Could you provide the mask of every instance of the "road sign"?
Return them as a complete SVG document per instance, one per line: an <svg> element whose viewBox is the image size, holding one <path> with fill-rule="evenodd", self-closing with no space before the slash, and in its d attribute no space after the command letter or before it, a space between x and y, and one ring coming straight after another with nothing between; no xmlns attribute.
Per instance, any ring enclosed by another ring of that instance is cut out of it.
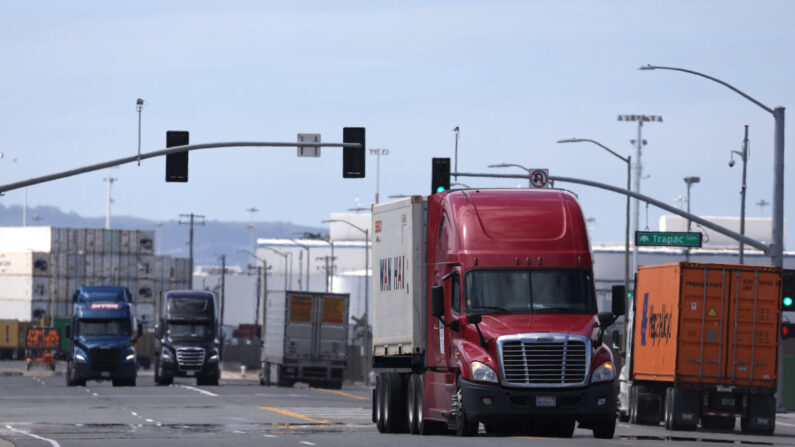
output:
<svg viewBox="0 0 795 447"><path fill-rule="evenodd" d="M548 169L536 169L530 172L530 181L532 186L536 188L545 188L549 181L549 176Z"/></svg>
<svg viewBox="0 0 795 447"><path fill-rule="evenodd" d="M635 231L635 244L638 246L667 246L690 247L702 247L702 233L692 232L661 232Z"/></svg>
<svg viewBox="0 0 795 447"><path fill-rule="evenodd" d="M320 147L306 146L300 146L300 144L297 148L297 156L302 157L320 157ZM299 143L305 142L320 143L321 141L321 134L298 134L297 139Z"/></svg>

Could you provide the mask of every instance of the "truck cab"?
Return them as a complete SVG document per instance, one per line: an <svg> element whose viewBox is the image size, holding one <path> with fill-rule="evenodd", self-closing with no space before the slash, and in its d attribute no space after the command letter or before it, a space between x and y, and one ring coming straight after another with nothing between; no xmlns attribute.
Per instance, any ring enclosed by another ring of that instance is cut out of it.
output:
<svg viewBox="0 0 795 447"><path fill-rule="evenodd" d="M66 336L72 339L72 344L68 358L66 381L68 386L85 386L87 380L111 380L114 386L135 386L137 374L135 349L134 344L142 329L137 323L132 307L132 296L127 288L115 286L86 286L78 289L73 296L73 316L66 330Z"/></svg>
<svg viewBox="0 0 795 447"><path fill-rule="evenodd" d="M602 332L623 310L623 293L617 290L613 297L614 312L599 313L594 288L591 253L583 216L574 194L563 190L464 190L433 194L423 201L425 217L414 222L414 231L422 229L424 242L414 244L425 250L423 272L415 271L413 281L415 285L423 274L420 307L423 328L416 328L414 339L402 338L375 327L381 322L383 305L395 299L390 294L394 279L374 290L374 366L380 372L375 393L374 418L380 431L430 432L448 428L463 436L475 435L481 422L489 433L529 433L571 437L576 423L583 428L591 428L597 438L611 438L615 431L617 386L615 368L610 350L602 344ZM401 271L404 256L395 250L395 233L401 240L410 218L381 219L376 205L374 262L395 257L399 263L386 271ZM404 252L417 261L416 248Z"/></svg>
<svg viewBox="0 0 795 447"><path fill-rule="evenodd" d="M161 317L155 331L156 342L155 381L156 385L167 385L173 383L174 377L195 377L198 385L218 385L220 377L220 354L219 323L216 317L216 300L213 292L187 290L165 292L161 306Z"/></svg>

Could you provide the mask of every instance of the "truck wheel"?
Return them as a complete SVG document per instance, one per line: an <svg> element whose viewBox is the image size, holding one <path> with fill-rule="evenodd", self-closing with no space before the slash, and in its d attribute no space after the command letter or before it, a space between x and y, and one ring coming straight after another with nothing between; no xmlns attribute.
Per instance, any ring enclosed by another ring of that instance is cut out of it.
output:
<svg viewBox="0 0 795 447"><path fill-rule="evenodd" d="M629 424L638 424L637 415L637 410L638 402L637 389L635 385L632 385L629 392Z"/></svg>
<svg viewBox="0 0 795 447"><path fill-rule="evenodd" d="M71 362L67 362L67 370L65 375L66 379L66 383L68 387L72 387L76 385L75 381L73 380Z"/></svg>
<svg viewBox="0 0 795 447"><path fill-rule="evenodd" d="M475 419L470 418L466 413L463 401L463 394L460 382L460 376L459 378L459 383L454 398L457 402L457 409L455 417L455 430L457 436L467 437L474 436L477 434L479 427L479 422ZM572 422L572 431L573 429L573 420Z"/></svg>
<svg viewBox="0 0 795 447"><path fill-rule="evenodd" d="M407 391L406 395L407 399L407 403L406 407L407 413L407 424L409 433L414 434L418 434L417 423L417 402L416 383L417 375L411 374L409 377Z"/></svg>
<svg viewBox="0 0 795 447"><path fill-rule="evenodd" d="M373 409L377 430L381 433L385 433L384 418L384 382L385 374L379 374L376 378L376 385L374 390Z"/></svg>
<svg viewBox="0 0 795 447"><path fill-rule="evenodd" d="M271 385L270 374L270 365L268 362L264 362L262 366L262 368L260 372L260 385L265 386L269 386Z"/></svg>
<svg viewBox="0 0 795 447"><path fill-rule="evenodd" d="M616 418L608 418L602 421L597 421L592 430L595 438L600 439L611 439L614 437L616 425ZM571 437L573 433L573 425L572 427L572 433L566 437Z"/></svg>
<svg viewBox="0 0 795 447"><path fill-rule="evenodd" d="M776 409L776 404L775 397L771 395L749 395L747 417L741 418L741 429L743 433L751 433L769 436L774 434L775 429ZM759 419L764 419L768 421L767 425L759 424Z"/></svg>
<svg viewBox="0 0 795 447"><path fill-rule="evenodd" d="M384 375L383 412L384 428L387 433L402 433L407 431L405 418L406 412L405 408L406 404L402 375L396 373L388 373Z"/></svg>

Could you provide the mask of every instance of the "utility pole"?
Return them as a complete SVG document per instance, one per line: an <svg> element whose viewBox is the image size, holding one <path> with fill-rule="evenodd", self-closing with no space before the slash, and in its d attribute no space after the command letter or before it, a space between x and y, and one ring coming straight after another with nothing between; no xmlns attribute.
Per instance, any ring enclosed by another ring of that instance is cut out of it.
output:
<svg viewBox="0 0 795 447"><path fill-rule="evenodd" d="M755 202L756 205L760 207L760 211L761 215L760 217L764 217L764 207L769 206L770 204L770 202L768 202L764 199L759 200L761 201Z"/></svg>
<svg viewBox="0 0 795 447"><path fill-rule="evenodd" d="M454 170L457 174L458 170L458 143L459 139L460 127L456 126L453 130L455 134L455 139L454 160ZM455 180L457 180L458 175L455 175Z"/></svg>
<svg viewBox="0 0 795 447"><path fill-rule="evenodd" d="M690 214L691 210L691 189L692 185L700 182L700 177L696 176L690 176L683 179L687 186L687 213ZM687 220L687 227L686 231L691 233L691 226L692 222L689 217ZM689 262L690 250L690 246L684 250L686 255L685 260Z"/></svg>
<svg viewBox="0 0 795 447"><path fill-rule="evenodd" d="M248 226L249 234L249 249L252 253L256 253L256 250L254 246L253 234L254 226L254 214L259 210L253 206L245 210L250 213L250 222Z"/></svg>
<svg viewBox="0 0 795 447"><path fill-rule="evenodd" d="M221 255L221 296L220 319L220 324L223 328L224 317L225 301L225 285L226 263L226 255Z"/></svg>
<svg viewBox="0 0 795 447"><path fill-rule="evenodd" d="M388 149L369 149L369 154L377 156L376 179L376 186L375 203L378 204L380 197L380 159L383 154L385 156L389 154Z"/></svg>
<svg viewBox="0 0 795 447"><path fill-rule="evenodd" d="M634 192L641 193L640 184L642 177L642 148L647 142L642 137L643 122L663 122L663 117L655 115L618 115L618 121L637 121L638 125L637 132L637 139L629 141L636 146L636 160L634 180ZM634 231L637 232L639 228L639 221L640 207L639 200L636 198L634 202L634 212L633 221ZM636 244L633 248L633 271L637 271L638 265L638 248Z"/></svg>
<svg viewBox="0 0 795 447"><path fill-rule="evenodd" d="M197 215L193 213L189 214L180 214L180 218L189 218L188 222L179 221L178 223L181 225L189 225L189 253L190 275L190 282L191 288L193 285L194 259L194 254L193 250L194 244L194 224L205 225L204 218L205 220L205 216L201 215ZM196 219L200 219L202 220L196 223ZM225 256L223 258L225 261Z"/></svg>
<svg viewBox="0 0 795 447"><path fill-rule="evenodd" d="M733 157L735 154L739 156L743 164L741 192L740 231L740 235L745 235L745 214L746 192L746 182L747 164L749 156L748 150L749 148L748 129L749 125L745 125L745 130L742 151L731 151L729 166L733 167L735 163ZM739 241L739 264L744 264L744 245L743 241Z"/></svg>
<svg viewBox="0 0 795 447"><path fill-rule="evenodd" d="M136 102L136 110L138 114L138 158L137 163L139 167L141 163L141 129L142 111L145 101L139 97Z"/></svg>
<svg viewBox="0 0 795 447"><path fill-rule="evenodd" d="M254 322L255 328L259 323L260 302L261 294L261 276L263 271L261 266L257 266L256 271L257 271L256 290L256 301L255 318Z"/></svg>
<svg viewBox="0 0 795 447"><path fill-rule="evenodd" d="M108 182L107 189L107 197L106 214L106 218L105 229L107 230L111 228L111 205L113 201L112 198L112 184L119 179L112 177L111 172L112 174L111 168L109 168L107 177L104 180Z"/></svg>

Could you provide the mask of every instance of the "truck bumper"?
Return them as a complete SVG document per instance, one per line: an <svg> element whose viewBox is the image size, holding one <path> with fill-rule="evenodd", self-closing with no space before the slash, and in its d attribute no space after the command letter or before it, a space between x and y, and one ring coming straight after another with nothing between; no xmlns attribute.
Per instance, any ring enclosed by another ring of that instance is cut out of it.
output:
<svg viewBox="0 0 795 447"><path fill-rule="evenodd" d="M78 378L88 380L100 380L123 379L132 379L137 377L137 371L136 364L133 360L132 362L126 362L116 369L111 371L101 371L94 368L89 364L85 363L73 363L73 367Z"/></svg>
<svg viewBox="0 0 795 447"><path fill-rule="evenodd" d="M220 369L217 361L208 361L200 368L181 368L175 362L167 361L163 361L162 366L163 372L169 376L178 377L220 377Z"/></svg>
<svg viewBox="0 0 795 447"><path fill-rule="evenodd" d="M283 378L292 381L297 381L313 383L315 382L319 383L340 381L343 379L345 363L323 362L305 362L307 363L289 364L285 364L281 366L281 373Z"/></svg>
<svg viewBox="0 0 795 447"><path fill-rule="evenodd" d="M566 416L575 418L585 425L594 422L616 417L617 385L615 381L588 386L587 388L571 389L510 389L495 385L488 385L462 380L461 386L466 414L483 422L503 422L507 419L518 419L536 416L555 418Z"/></svg>

